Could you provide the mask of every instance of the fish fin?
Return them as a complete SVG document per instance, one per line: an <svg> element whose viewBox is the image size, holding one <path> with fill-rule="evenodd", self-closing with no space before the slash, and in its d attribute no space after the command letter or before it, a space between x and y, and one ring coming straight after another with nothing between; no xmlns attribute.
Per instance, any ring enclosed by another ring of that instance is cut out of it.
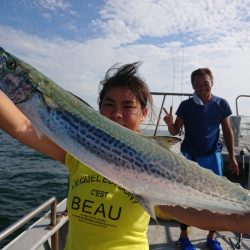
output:
<svg viewBox="0 0 250 250"><path fill-rule="evenodd" d="M175 144L181 141L181 139L177 137L169 136L149 136L147 137L146 135L146 139L147 138L151 140L155 141L162 146L168 149L169 149Z"/></svg>
<svg viewBox="0 0 250 250"><path fill-rule="evenodd" d="M50 97L44 95L43 97L46 104L51 108L56 108L54 109L58 108L58 104Z"/></svg>
<svg viewBox="0 0 250 250"><path fill-rule="evenodd" d="M155 213L154 204L152 204L149 200L144 197L140 196L137 195L136 197L139 202L144 209L150 216L151 217L156 221L157 221L156 215Z"/></svg>
<svg viewBox="0 0 250 250"><path fill-rule="evenodd" d="M76 98L81 102L83 102L83 103L91 108L93 107L90 105L85 101L76 95L69 91L67 92Z"/></svg>

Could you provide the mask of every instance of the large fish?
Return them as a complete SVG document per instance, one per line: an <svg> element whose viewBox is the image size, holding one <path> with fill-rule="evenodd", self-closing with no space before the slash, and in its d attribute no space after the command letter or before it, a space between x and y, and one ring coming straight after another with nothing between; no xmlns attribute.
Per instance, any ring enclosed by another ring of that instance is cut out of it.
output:
<svg viewBox="0 0 250 250"><path fill-rule="evenodd" d="M154 217L153 206L158 205L179 205L183 207L192 207L198 209L207 209L211 211L229 213L250 211L250 196L248 191L222 177L217 176L210 171L203 168L181 156L162 146L155 141L133 132L109 120L68 92L64 90L28 64L0 48L0 88L31 121L36 129L51 139L61 147L97 172L136 195L146 210Z"/></svg>

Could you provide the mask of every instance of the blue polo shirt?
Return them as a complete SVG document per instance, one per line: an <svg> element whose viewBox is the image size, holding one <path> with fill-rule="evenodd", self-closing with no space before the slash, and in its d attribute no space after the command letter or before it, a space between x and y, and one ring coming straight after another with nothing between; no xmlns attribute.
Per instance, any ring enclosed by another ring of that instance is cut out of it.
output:
<svg viewBox="0 0 250 250"><path fill-rule="evenodd" d="M185 152L195 157L208 155L221 150L223 146L218 142L219 140L220 129L219 127L222 120L233 114L227 101L221 98L216 96L212 96L211 100L207 103L203 105L199 105L194 102L193 98L183 101L178 108L176 112L176 116L184 120L185 134L184 140L181 145L181 152Z"/></svg>

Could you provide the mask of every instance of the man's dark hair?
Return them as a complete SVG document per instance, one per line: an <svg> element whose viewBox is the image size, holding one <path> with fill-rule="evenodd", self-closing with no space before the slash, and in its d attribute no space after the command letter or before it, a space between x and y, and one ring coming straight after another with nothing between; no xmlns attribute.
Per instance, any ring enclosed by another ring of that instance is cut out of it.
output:
<svg viewBox="0 0 250 250"><path fill-rule="evenodd" d="M194 80L197 76L201 76L208 75L210 76L212 83L213 81L213 76L211 70L208 68L200 68L196 70L191 73L191 83L194 84Z"/></svg>

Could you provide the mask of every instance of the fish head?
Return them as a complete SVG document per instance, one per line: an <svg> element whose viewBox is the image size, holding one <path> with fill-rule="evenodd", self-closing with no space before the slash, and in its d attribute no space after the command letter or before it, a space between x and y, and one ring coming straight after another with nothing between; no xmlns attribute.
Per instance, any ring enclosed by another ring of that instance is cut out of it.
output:
<svg viewBox="0 0 250 250"><path fill-rule="evenodd" d="M32 70L30 66L21 60L7 52L0 47L0 89L16 104L20 103L25 101L31 97L33 92L36 90L36 86L32 80L33 76L32 75Z"/></svg>

